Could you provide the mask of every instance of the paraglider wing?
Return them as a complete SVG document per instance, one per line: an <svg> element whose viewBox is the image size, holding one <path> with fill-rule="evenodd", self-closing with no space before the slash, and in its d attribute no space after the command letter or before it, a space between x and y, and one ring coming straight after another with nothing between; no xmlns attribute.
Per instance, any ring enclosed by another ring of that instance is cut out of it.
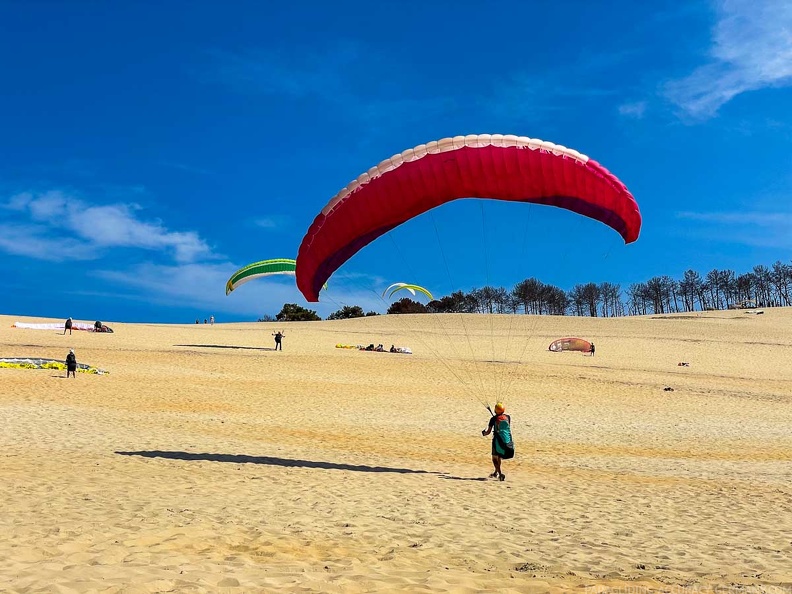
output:
<svg viewBox="0 0 792 594"><path fill-rule="evenodd" d="M583 339L572 337L568 337L555 340L549 345L548 349L553 352L573 351L584 352L591 352L591 343Z"/></svg>
<svg viewBox="0 0 792 594"><path fill-rule="evenodd" d="M382 292L382 298L389 297L397 290L404 288L408 286L408 284L399 282L400 283L395 283L391 285ZM416 292L412 289L408 289L414 296Z"/></svg>
<svg viewBox="0 0 792 594"><path fill-rule="evenodd" d="M236 271L228 280L226 286L226 295L230 294L234 289L251 280L262 277L274 275L295 275L296 261L293 259L271 259L252 263Z"/></svg>
<svg viewBox="0 0 792 594"><path fill-rule="evenodd" d="M599 164L576 151L549 142L511 135L471 135L448 138L419 146L387 159L360 176L332 199L316 217L302 241L297 258L296 274L298 287L309 302L316 302L323 283L346 261L370 242L408 220L442 204L461 198L485 198L553 205L598 220L616 230L627 244L635 241L640 233L641 218L637 204L625 185Z"/></svg>
<svg viewBox="0 0 792 594"><path fill-rule="evenodd" d="M389 298L399 291L403 290L407 290L415 297L416 291L421 293L426 296L430 300L434 300L432 294L426 289L418 285L402 283L397 283L398 286L392 290L390 292L388 296Z"/></svg>

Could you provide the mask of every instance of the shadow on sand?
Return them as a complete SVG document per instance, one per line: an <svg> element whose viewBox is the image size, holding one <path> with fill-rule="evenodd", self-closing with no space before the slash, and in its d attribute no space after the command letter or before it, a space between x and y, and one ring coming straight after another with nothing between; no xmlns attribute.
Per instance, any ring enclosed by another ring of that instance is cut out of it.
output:
<svg viewBox="0 0 792 594"><path fill-rule="evenodd" d="M274 351L274 348L264 347L254 347L246 346L226 345L201 344L178 344L172 346L177 347L207 348L230 349L257 350L264 351Z"/></svg>
<svg viewBox="0 0 792 594"><path fill-rule="evenodd" d="M161 458L186 461L207 461L240 464L258 464L285 467L298 467L331 470L344 470L360 472L412 474L428 474L437 475L441 473L429 471L400 468L360 465L292 459L264 456L233 455L228 454L195 453L176 451L115 451L116 454L127 456L137 456L149 458Z"/></svg>

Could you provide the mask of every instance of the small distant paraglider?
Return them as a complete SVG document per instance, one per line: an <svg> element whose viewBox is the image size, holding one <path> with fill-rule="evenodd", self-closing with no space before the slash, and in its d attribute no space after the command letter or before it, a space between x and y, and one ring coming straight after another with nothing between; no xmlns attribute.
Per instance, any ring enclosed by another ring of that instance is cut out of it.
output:
<svg viewBox="0 0 792 594"><path fill-rule="evenodd" d="M409 291L414 297L417 291L418 292L426 296L430 300L434 300L434 298L430 291L425 288L415 284L399 282L391 285L382 293L382 298L392 298L395 293L404 290Z"/></svg>

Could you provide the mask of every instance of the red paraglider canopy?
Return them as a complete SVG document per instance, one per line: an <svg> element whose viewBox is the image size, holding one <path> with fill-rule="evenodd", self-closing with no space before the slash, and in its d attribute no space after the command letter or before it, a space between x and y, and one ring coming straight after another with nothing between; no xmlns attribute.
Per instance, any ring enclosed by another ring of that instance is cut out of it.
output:
<svg viewBox="0 0 792 594"><path fill-rule="evenodd" d="M635 241L640 233L641 218L637 203L624 185L601 165L574 150L544 141L511 135L471 135L449 138L419 146L384 161L359 177L333 198L315 219L301 243L296 266L297 285L308 302L316 302L322 286L339 267L368 243L408 220L442 204L461 198L484 198L542 204L560 207L602 222L617 231L627 244Z"/></svg>

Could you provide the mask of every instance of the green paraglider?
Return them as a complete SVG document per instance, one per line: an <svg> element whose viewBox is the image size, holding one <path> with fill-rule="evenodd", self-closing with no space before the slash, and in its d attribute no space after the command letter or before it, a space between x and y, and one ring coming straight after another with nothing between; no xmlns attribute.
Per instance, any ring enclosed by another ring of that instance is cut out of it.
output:
<svg viewBox="0 0 792 594"><path fill-rule="evenodd" d="M252 263L236 271L229 279L226 284L226 295L230 294L235 289L248 281L263 277L275 275L284 275L295 276L296 260L281 258L260 261ZM322 288L327 289L326 284Z"/></svg>

